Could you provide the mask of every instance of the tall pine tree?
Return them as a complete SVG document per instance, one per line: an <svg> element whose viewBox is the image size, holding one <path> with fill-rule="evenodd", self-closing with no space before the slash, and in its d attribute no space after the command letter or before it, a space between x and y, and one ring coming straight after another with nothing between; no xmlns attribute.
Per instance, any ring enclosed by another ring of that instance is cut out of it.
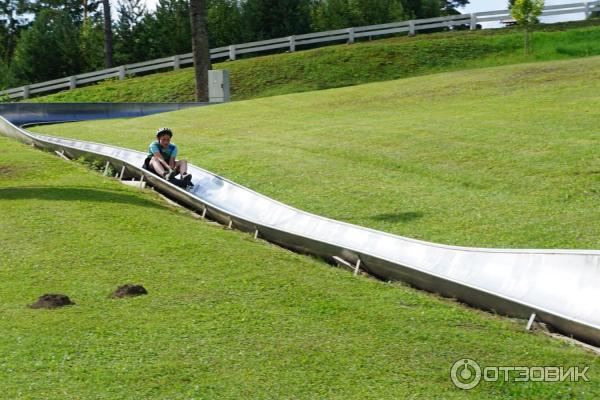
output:
<svg viewBox="0 0 600 400"><path fill-rule="evenodd" d="M189 53L192 49L190 37L191 37L189 0L160 0L153 16L147 22L150 26L153 36L153 45L155 53L160 57L170 56L176 54Z"/></svg>
<svg viewBox="0 0 600 400"><path fill-rule="evenodd" d="M144 0L119 0L118 7L118 12L119 18L116 22L113 40L115 65L119 65L144 61L159 57L154 50L153 43L155 36L150 27L148 21L149 17L146 11Z"/></svg>
<svg viewBox="0 0 600 400"><path fill-rule="evenodd" d="M208 9L207 22L210 42L213 47L220 47L243 42L243 20L240 6L238 0L210 0Z"/></svg>
<svg viewBox="0 0 600 400"><path fill-rule="evenodd" d="M312 26L315 31L338 29L356 26L370 25L398 21L405 19L405 13L402 0L320 0L313 3L312 14Z"/></svg>
<svg viewBox="0 0 600 400"><path fill-rule="evenodd" d="M245 0L242 4L242 15L244 26L245 41L249 41L260 40L310 32L310 0Z"/></svg>
<svg viewBox="0 0 600 400"><path fill-rule="evenodd" d="M44 81L64 77L78 73L82 70L82 60L79 43L79 29L74 23L68 11L62 11L49 9L40 12L31 27L23 33L16 48L12 66L16 78L25 83L32 83L36 81Z"/></svg>

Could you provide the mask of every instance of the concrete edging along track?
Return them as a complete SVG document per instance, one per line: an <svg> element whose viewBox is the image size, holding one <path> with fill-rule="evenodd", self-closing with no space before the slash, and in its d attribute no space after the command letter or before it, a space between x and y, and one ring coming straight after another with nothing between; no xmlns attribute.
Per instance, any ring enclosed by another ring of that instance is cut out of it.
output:
<svg viewBox="0 0 600 400"><path fill-rule="evenodd" d="M117 171L124 167L127 174L141 176L152 185L184 204L223 224L244 231L255 232L265 239L287 248L333 260L343 260L349 265L356 265L376 276L388 280L401 280L419 288L456 298L473 306L525 319L535 312L537 320L549 324L561 332L598 346L600 342L600 291L596 288L600 279L600 250L526 250L473 248L444 245L415 240L325 218L290 207L193 165L189 168L194 177L194 190L187 192L142 169L145 153L113 146L31 133L8 121L23 123L55 121L52 110L29 115L26 107L21 107L6 118L0 118L0 133L48 151L60 151L70 158L84 156L109 161ZM88 104L80 119L107 118L137 115L122 110L128 106L115 104L115 114L110 113L110 106L103 105L94 116L94 107ZM76 120L78 108L71 104L70 120ZM45 114L49 120L40 120Z"/></svg>

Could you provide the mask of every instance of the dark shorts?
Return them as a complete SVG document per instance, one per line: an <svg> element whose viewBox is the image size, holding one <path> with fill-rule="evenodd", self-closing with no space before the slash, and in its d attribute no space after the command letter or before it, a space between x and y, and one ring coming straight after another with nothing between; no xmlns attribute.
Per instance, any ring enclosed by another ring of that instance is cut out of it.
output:
<svg viewBox="0 0 600 400"><path fill-rule="evenodd" d="M150 163L151 157L147 157L144 162L143 167L143 169L145 169L153 173L158 175L157 173L154 169Z"/></svg>

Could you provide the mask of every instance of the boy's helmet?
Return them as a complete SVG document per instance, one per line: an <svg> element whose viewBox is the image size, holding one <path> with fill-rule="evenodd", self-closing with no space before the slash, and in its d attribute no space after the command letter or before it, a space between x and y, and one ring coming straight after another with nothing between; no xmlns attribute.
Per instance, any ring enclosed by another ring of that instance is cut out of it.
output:
<svg viewBox="0 0 600 400"><path fill-rule="evenodd" d="M163 128L159 128L156 133L156 138L160 137L164 135L169 135L167 136L172 137L173 135L172 131L168 128L164 127Z"/></svg>

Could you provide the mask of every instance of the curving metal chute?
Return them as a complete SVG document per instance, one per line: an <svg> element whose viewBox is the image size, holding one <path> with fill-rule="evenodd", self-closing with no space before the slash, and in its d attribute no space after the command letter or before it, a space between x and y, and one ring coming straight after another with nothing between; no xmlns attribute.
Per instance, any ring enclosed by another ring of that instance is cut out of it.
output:
<svg viewBox="0 0 600 400"><path fill-rule="evenodd" d="M32 133L13 124L54 121L61 119L50 117L41 121L39 112L31 119L24 107L7 119L0 117L0 133L45 150L61 152L70 159L84 156L109 161L116 170L124 170L127 175L142 177L153 186L180 202L210 218L230 227L253 233L264 239L293 250L339 261L355 269L361 268L382 279L404 281L418 288L455 298L476 307L515 317L528 318L534 313L538 320L565 334L598 346L600 339L600 250L530 250L475 248L442 245L399 236L326 218L296 209L269 198L196 166L191 165L189 169L193 176L194 190L187 192L140 168L146 153L114 146ZM104 118L124 116L121 112L111 113L105 104L99 116ZM93 106L87 105L87 110L80 119L94 119ZM70 120L76 120L78 115L71 104ZM126 106L114 104L115 109ZM167 111L164 106L155 110ZM46 108L46 115L53 113Z"/></svg>

